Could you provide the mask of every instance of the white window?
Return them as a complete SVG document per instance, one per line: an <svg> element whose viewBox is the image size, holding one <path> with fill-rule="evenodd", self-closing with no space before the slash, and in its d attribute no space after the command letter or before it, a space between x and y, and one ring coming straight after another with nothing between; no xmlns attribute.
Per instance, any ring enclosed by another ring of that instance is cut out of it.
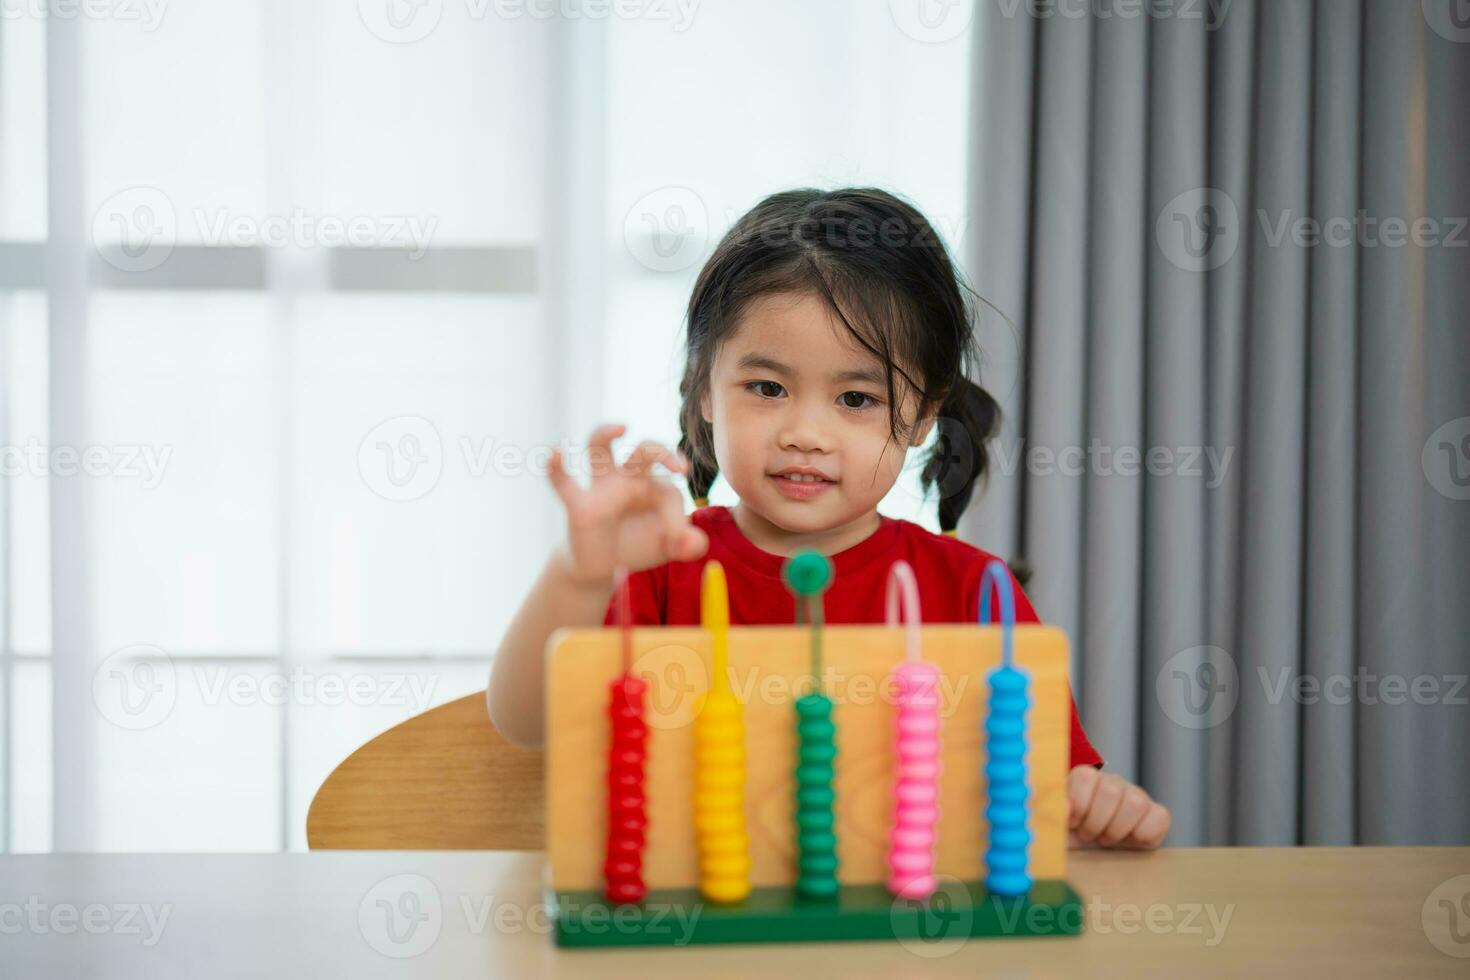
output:
<svg viewBox="0 0 1470 980"><path fill-rule="evenodd" d="M177 0L47 20L28 4L0 21L0 435L6 470L0 500L0 815L5 850L266 850L303 848L306 806L332 767L369 737L426 708L481 689L499 637L562 524L543 474L544 450L606 418L629 423L629 438L676 440L681 316L700 263L737 215L774 189L871 183L904 192L955 247L962 240L970 39L905 32L888 4L746 2L648 6L646 17L541 16L542 8L464 2L265 3ZM883 510L934 525L934 506L897 487Z"/></svg>

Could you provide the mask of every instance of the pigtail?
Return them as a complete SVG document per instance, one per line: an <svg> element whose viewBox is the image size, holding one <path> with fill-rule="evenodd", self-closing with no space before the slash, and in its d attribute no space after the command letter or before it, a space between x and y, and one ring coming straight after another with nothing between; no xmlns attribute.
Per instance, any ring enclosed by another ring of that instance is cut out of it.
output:
<svg viewBox="0 0 1470 980"><path fill-rule="evenodd" d="M704 420L698 408L698 399L685 396L685 407L680 420L681 436L677 447L691 465L687 480L688 490L696 508L702 508L708 505L709 492L718 472L712 449L713 443L712 424Z"/></svg>
<svg viewBox="0 0 1470 980"><path fill-rule="evenodd" d="M967 378L960 377L941 405L936 422L938 433L934 446L921 474L921 485L927 495L931 486L937 489L940 528L945 534L956 535L959 520L971 499L976 483L984 477L988 468L987 444L999 427L1000 407L989 393Z"/></svg>

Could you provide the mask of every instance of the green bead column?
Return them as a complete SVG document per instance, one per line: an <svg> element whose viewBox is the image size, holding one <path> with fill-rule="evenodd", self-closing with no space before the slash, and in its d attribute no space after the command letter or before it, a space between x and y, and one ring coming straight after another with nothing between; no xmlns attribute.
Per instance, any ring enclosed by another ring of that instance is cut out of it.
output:
<svg viewBox="0 0 1470 980"><path fill-rule="evenodd" d="M797 890L800 895L817 898L828 898L836 895L838 888L834 801L835 726L831 720L832 700L824 695L815 692L796 700L799 759L796 769L796 819L799 856Z"/></svg>
<svg viewBox="0 0 1470 980"><path fill-rule="evenodd" d="M812 634L811 667L817 690L795 701L799 750L795 773L796 789L795 814L798 855L797 892L801 897L828 899L835 897L839 889L833 782L835 777L836 727L832 719L833 701L820 692L822 611L821 594L831 582L832 568L827 558L816 551L804 551L790 558L783 571L787 587L796 595L798 622L803 604L808 608Z"/></svg>

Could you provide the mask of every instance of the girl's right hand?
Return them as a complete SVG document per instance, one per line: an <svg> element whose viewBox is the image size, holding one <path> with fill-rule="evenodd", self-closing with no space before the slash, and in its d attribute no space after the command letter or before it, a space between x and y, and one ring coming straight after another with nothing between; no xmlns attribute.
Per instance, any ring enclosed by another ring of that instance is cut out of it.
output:
<svg viewBox="0 0 1470 980"><path fill-rule="evenodd" d="M583 488L566 470L560 450L554 450L549 463L549 475L554 488L566 508L568 527L566 550L571 573L579 583L611 588L618 565L632 572L674 560L691 561L705 553L709 538L684 515L681 491L667 478L650 472L656 462L687 476L689 465L683 454L655 442L642 442L621 467L614 462L611 442L626 430L625 425L600 425L588 439L588 456L591 466L591 486Z"/></svg>

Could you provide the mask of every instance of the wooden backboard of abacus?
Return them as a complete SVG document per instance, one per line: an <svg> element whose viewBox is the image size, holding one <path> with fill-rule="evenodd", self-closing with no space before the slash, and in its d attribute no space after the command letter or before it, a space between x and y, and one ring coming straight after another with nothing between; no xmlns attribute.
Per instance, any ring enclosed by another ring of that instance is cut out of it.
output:
<svg viewBox="0 0 1470 980"><path fill-rule="evenodd" d="M549 886L559 892L601 889L607 822L608 689L622 670L622 642L618 628L559 630L548 640L546 773ZM893 809L893 689L887 674L905 655L903 630L881 626L830 626L822 634L822 691L833 699L838 748L835 785L840 880L846 885L883 882ZM753 887L794 882L793 794L796 741L792 701L811 689L810 629L801 627L755 626L730 628L728 677L744 711L747 770L745 805ZM643 864L644 881L650 889L695 887L698 879L693 817L693 724L709 685L710 634L698 627L645 627L632 629L633 671L650 683L645 714L650 729L647 761L648 835ZM988 699L987 674L1001 662L1001 629L964 624L923 626L923 656L942 671L940 813L935 850L935 872L967 882L983 878L986 835L983 725ZM1066 877L1066 779L1069 751L1068 651L1064 631L1029 624L1014 629L1015 663L1030 675L1026 757L1030 812L1029 874L1036 880Z"/></svg>

